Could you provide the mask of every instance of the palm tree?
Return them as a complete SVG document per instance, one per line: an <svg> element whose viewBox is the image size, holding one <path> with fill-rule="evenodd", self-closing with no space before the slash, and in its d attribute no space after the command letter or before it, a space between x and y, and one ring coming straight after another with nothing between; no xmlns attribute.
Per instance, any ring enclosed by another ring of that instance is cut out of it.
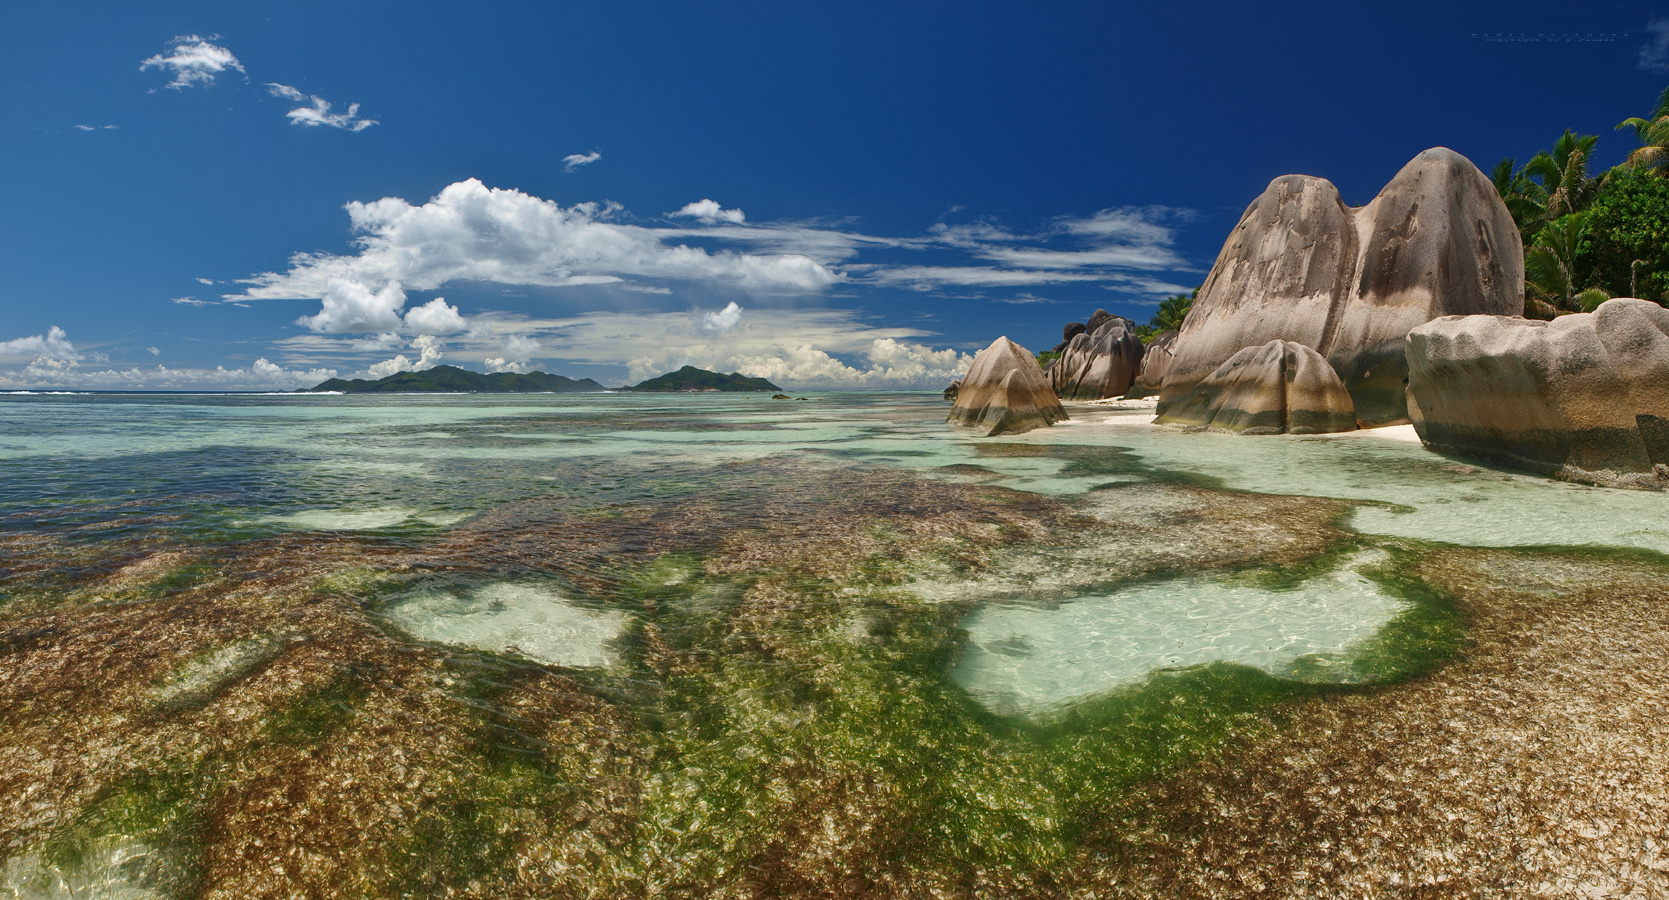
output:
<svg viewBox="0 0 1669 900"><path fill-rule="evenodd" d="M1575 312L1590 311L1610 297L1604 290L1592 286L1584 287L1583 283L1591 278L1592 273L1581 271L1579 256L1588 237L1588 222L1586 213L1574 213L1548 223L1536 236L1535 241L1525 251L1525 279L1527 294L1533 299L1542 300L1562 311Z"/></svg>
<svg viewBox="0 0 1669 900"><path fill-rule="evenodd" d="M1661 174L1669 174L1669 87L1659 97L1658 103L1648 119L1632 117L1617 125L1616 130L1631 128L1642 145L1631 153L1622 165L1629 168L1643 167Z"/></svg>
<svg viewBox="0 0 1669 900"><path fill-rule="evenodd" d="M1544 216L1549 221L1587 208L1597 190L1599 180L1588 177L1588 165L1598 139L1597 135L1575 135L1568 129L1555 143L1552 151L1539 153L1524 166L1523 173L1536 179L1546 196Z"/></svg>
<svg viewBox="0 0 1669 900"><path fill-rule="evenodd" d="M1539 227L1546 214L1546 192L1522 170L1515 171L1516 160L1508 157L1497 164L1491 175L1492 181L1526 243Z"/></svg>

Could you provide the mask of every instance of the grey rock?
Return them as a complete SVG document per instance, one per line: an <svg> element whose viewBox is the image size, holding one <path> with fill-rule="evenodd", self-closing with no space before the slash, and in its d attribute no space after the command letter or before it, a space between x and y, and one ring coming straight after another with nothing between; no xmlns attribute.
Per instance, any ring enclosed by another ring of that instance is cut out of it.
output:
<svg viewBox="0 0 1669 900"><path fill-rule="evenodd" d="M1175 398L1156 419L1156 423L1242 434L1313 434L1355 430L1357 420L1349 391L1325 358L1305 345L1274 339L1263 346L1243 348L1186 393Z"/></svg>
<svg viewBox="0 0 1669 900"><path fill-rule="evenodd" d="M946 418L949 423L985 429L988 436L1022 433L1068 419L1032 353L1004 336L977 354L967 374L961 380L954 407Z"/></svg>
<svg viewBox="0 0 1669 900"><path fill-rule="evenodd" d="M1084 332L1093 332L1107 322L1107 321L1116 317L1103 309L1097 309L1089 319L1084 328ZM1071 336L1063 336L1069 341Z"/></svg>
<svg viewBox="0 0 1669 900"><path fill-rule="evenodd" d="M1523 311L1523 251L1518 231L1490 181L1468 159L1446 148L1434 148L1417 155L1366 207L1348 208L1328 180L1298 175L1278 177L1248 209L1227 240L1176 341L1161 393L1161 412L1241 350L1279 339L1301 344L1324 355L1349 390L1360 424L1371 426L1407 421L1404 340L1410 329L1438 317L1455 314L1520 315Z"/></svg>
<svg viewBox="0 0 1669 900"><path fill-rule="evenodd" d="M954 402L957 399L962 382L962 379L956 379L944 389L943 396L945 400Z"/></svg>
<svg viewBox="0 0 1669 900"><path fill-rule="evenodd" d="M1175 341L1178 334L1177 330L1167 330L1158 334L1145 346L1139 367L1129 394L1138 397L1145 397L1157 394L1161 391L1173 354Z"/></svg>
<svg viewBox="0 0 1669 900"><path fill-rule="evenodd" d="M1060 399L1091 400L1122 396L1129 390L1141 361L1144 349L1130 320L1099 311L1091 320L1097 327L1073 337L1046 371L1055 393Z"/></svg>
<svg viewBox="0 0 1669 900"><path fill-rule="evenodd" d="M1068 342L1078 334L1084 333L1088 329L1084 323L1076 322L1069 322L1063 328L1062 343Z"/></svg>
<svg viewBox="0 0 1669 900"><path fill-rule="evenodd" d="M1624 298L1603 302L1594 313L1562 316L1549 322L1502 316L1451 316L1420 325L1408 334L1409 406L1414 426L1425 446L1437 451L1493 461L1573 481L1619 487L1666 489L1669 479L1669 310L1647 301Z"/></svg>

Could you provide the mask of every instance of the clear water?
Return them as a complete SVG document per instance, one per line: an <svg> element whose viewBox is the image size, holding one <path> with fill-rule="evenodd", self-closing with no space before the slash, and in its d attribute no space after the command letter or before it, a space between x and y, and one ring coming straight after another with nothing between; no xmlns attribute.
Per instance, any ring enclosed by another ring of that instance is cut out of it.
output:
<svg viewBox="0 0 1669 900"><path fill-rule="evenodd" d="M1576 486L1468 463L1374 436L1239 437L1152 428L1148 411L1073 406L1068 425L997 440L947 426L938 394L848 393L788 404L758 395L404 396L0 395L0 661L5 721L0 767L47 759L26 805L0 800L0 896L150 896L157 884L219 884L222 896L264 890L225 882L217 861L301 841L320 871L270 891L423 896L512 882L517 857L545 860L537 893L678 896L668 885L730 885L764 859L829 860L842 873L903 858L906 869L865 874L937 886L979 871L1037 872L1065 858L1067 823L1095 815L1096 793L1209 749L1217 714L1141 732L1175 736L1187 753L1125 737L1115 717L1086 724L1067 749L1014 737L1094 698L1123 698L1183 717L1230 662L1250 694L1275 698L1298 678L1338 682L1371 639L1407 625L1418 603L1362 574L1434 543L1474 547L1591 547L1669 553L1669 496ZM224 857L199 851L204 838L255 841ZM1301 514L1343 500L1337 532ZM1217 542L1245 547L1241 559L1211 555ZM277 799L337 790L293 809ZM307 812L305 841L281 831ZM324 834L335 809L345 810L339 838Z"/></svg>
<svg viewBox="0 0 1669 900"><path fill-rule="evenodd" d="M623 612L586 608L550 589L533 584L497 583L474 587L427 587L389 604L385 613L391 622L419 639L490 651L516 653L548 664L569 667L601 667L617 661L610 645L620 637L627 621Z"/></svg>
<svg viewBox="0 0 1669 900"><path fill-rule="evenodd" d="M1230 577L1182 577L1043 605L1021 602L995 603L982 606L963 621L970 643L952 671L952 678L995 712L1011 715L1043 713L1143 678L1155 669L1185 667L1223 661L1256 667L1275 675L1292 675L1294 663L1307 658L1321 672L1334 667L1355 646L1408 606L1357 571L1363 563L1381 563L1384 555L1370 552L1287 590L1273 590Z"/></svg>

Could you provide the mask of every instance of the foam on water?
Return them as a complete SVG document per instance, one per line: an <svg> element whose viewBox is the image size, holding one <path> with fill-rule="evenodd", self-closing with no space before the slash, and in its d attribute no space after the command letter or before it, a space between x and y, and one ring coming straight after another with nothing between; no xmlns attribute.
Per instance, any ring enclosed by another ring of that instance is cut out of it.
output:
<svg viewBox="0 0 1669 900"><path fill-rule="evenodd" d="M1324 660L1348 653L1353 643L1370 636L1407 607L1405 602L1389 595L1356 569L1384 558L1377 552L1358 556L1342 569L1313 578L1292 590L1269 590L1227 577L1194 577L1134 585L1108 594L1091 594L1050 606L1021 603L986 604L962 622L971 639L951 672L952 678L993 711L1009 715L1038 713L1140 680L1156 669L1228 661L1283 675L1301 657L1320 655Z"/></svg>
<svg viewBox="0 0 1669 900"><path fill-rule="evenodd" d="M608 666L617 659L609 645L622 634L627 620L624 613L581 606L553 590L536 585L504 582L473 588L427 588L399 600L387 607L385 615L403 630L420 639L496 652L515 652L549 664L573 667Z"/></svg>

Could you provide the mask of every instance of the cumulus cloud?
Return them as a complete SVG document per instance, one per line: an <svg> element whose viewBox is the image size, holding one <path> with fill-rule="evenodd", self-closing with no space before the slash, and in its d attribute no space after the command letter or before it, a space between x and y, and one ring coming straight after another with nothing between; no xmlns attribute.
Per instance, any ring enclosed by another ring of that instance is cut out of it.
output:
<svg viewBox="0 0 1669 900"><path fill-rule="evenodd" d="M411 348L419 352L419 357L415 362L403 354L398 355L391 359L370 365L367 370L371 378L378 379L400 372L425 370L434 367L444 356L439 339L432 335L420 335L411 341Z"/></svg>
<svg viewBox="0 0 1669 900"><path fill-rule="evenodd" d="M510 336L505 342L501 355L485 358L484 362L489 372L510 372L525 373L532 370L531 360L541 351L542 347L538 340L522 335L516 334Z"/></svg>
<svg viewBox="0 0 1669 900"><path fill-rule="evenodd" d="M17 363L30 362L40 359L75 361L82 358L68 339L67 334L61 327L52 326L46 333L0 342L0 363Z"/></svg>
<svg viewBox="0 0 1669 900"><path fill-rule="evenodd" d="M399 329L403 324L400 313L407 298L398 280L388 281L378 291L373 291L360 281L349 278L329 278L321 294L322 308L318 314L297 319L295 323L316 332L367 332Z"/></svg>
<svg viewBox="0 0 1669 900"><path fill-rule="evenodd" d="M677 211L667 214L672 217L692 217L709 224L721 222L739 225L745 221L745 215L741 209L722 209L718 203L709 198L687 204Z"/></svg>
<svg viewBox="0 0 1669 900"><path fill-rule="evenodd" d="M254 275L246 292L226 299L325 299L322 324L337 321L329 294L336 282L351 283L374 295L396 282L413 290L430 290L457 281L482 281L508 285L560 286L617 283L628 277L719 283L761 293L804 293L838 282L838 276L823 264L800 254L754 254L667 245L657 230L605 221L612 208L587 202L568 207L514 190L488 188L475 178L453 184L419 207L397 198L346 205L360 251L355 255L297 254L286 272ZM391 330L392 324L377 324L366 314L362 330ZM385 302L379 308L398 309Z"/></svg>
<svg viewBox="0 0 1669 900"><path fill-rule="evenodd" d="M406 313L404 320L407 330L420 334L433 335L445 335L465 330L469 325L457 308L446 303L443 298L438 297L425 304L414 308Z"/></svg>
<svg viewBox="0 0 1669 900"><path fill-rule="evenodd" d="M712 334L722 334L729 331L737 325L741 318L742 308L732 300L723 310L715 312L708 312L703 315L703 329Z"/></svg>
<svg viewBox="0 0 1669 900"><path fill-rule="evenodd" d="M1648 39L1639 51L1638 60L1638 68L1644 71L1657 72L1669 72L1669 18L1652 20L1646 27Z"/></svg>
<svg viewBox="0 0 1669 900"><path fill-rule="evenodd" d="M309 102L311 105L292 109L286 115L293 124L312 126L327 126L354 132L358 132L377 124L376 120L358 118L359 103L350 104L346 113L331 113L332 103L316 95L309 95L292 86L276 83L267 83L266 86L272 96L296 102Z"/></svg>
<svg viewBox="0 0 1669 900"><path fill-rule="evenodd" d="M140 69L158 68L172 73L173 79L166 87L178 90L196 84L212 84L218 75L228 70L245 71L243 66L230 51L196 35L177 36L169 43L173 46L167 54L158 54L142 61Z"/></svg>
<svg viewBox="0 0 1669 900"><path fill-rule="evenodd" d="M591 164L599 160L601 156L600 151L594 151L588 154L572 154L563 158L565 172L572 172L579 167Z"/></svg>

